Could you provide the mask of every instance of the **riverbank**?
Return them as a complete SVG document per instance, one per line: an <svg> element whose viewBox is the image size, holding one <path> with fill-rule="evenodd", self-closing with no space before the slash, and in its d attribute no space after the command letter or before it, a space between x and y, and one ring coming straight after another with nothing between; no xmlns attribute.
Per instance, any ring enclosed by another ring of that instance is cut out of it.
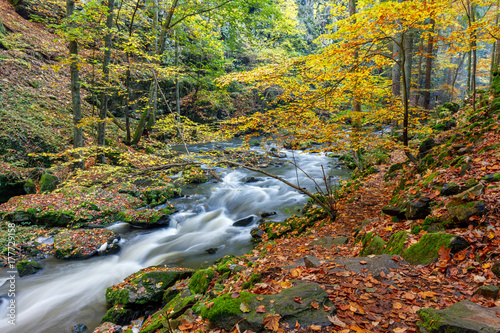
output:
<svg viewBox="0 0 500 333"><path fill-rule="evenodd" d="M473 332L495 332L500 329L499 322L493 314L500 309L499 290L500 264L497 251L500 232L498 167L500 160L496 146L500 140L498 112L491 114L485 108L474 113L465 106L445 119L436 120L436 133L421 142L419 149L419 163L410 163L401 151L392 152L390 163L376 167L376 173L354 180L342 190L336 221L313 214L306 218L292 218L286 221L295 227L282 234L285 228L262 225L253 234L263 237L251 253L237 258L228 257L205 269L196 271L190 279L178 281L166 288L158 312L148 314L133 326L122 326L125 331L135 328L141 332L198 331L209 331L219 328L227 331L364 332L438 332L446 327ZM106 319L113 318L113 311L127 311L134 307L129 304L123 306L113 298L108 301L113 305ZM108 289L108 295L123 289L118 285ZM107 332L106 328L108 322L95 332ZM455 123L450 130L442 124ZM301 233L294 229L303 225Z"/></svg>

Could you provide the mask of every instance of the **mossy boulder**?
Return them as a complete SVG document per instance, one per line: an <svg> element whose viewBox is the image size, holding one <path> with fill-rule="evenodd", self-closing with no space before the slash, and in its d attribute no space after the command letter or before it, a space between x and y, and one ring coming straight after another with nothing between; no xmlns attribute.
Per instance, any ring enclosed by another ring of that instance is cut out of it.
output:
<svg viewBox="0 0 500 333"><path fill-rule="evenodd" d="M429 153L432 148L436 146L436 141L432 138L428 138L423 141L422 142L419 147L418 158L420 159L424 157Z"/></svg>
<svg viewBox="0 0 500 333"><path fill-rule="evenodd" d="M496 173L494 174L490 174L483 177L482 180L485 180L487 183L500 182L500 173Z"/></svg>
<svg viewBox="0 0 500 333"><path fill-rule="evenodd" d="M28 194L35 194L36 192L36 186L35 182L31 179L28 179L24 185L23 184L23 188L27 195Z"/></svg>
<svg viewBox="0 0 500 333"><path fill-rule="evenodd" d="M487 308L474 303L470 301L461 301L444 310L438 310L430 308L420 309L417 313L421 320L416 323L421 333L444 333L448 332L481 333L496 333L500 331L500 319L496 314L500 309L500 307Z"/></svg>
<svg viewBox="0 0 500 333"><path fill-rule="evenodd" d="M393 255L402 255L404 251L405 243L407 236L408 233L405 231L400 231L393 234L388 241L383 252L383 253Z"/></svg>
<svg viewBox="0 0 500 333"><path fill-rule="evenodd" d="M372 232L369 232L362 240L362 244L363 248L360 254L361 256L365 256L375 254L382 254L384 251L386 243L381 237L376 235Z"/></svg>
<svg viewBox="0 0 500 333"><path fill-rule="evenodd" d="M297 321L302 327L307 327L311 325L318 325L322 327L330 326L331 322L328 320L328 316L334 314L336 311L334 304L330 301L325 291L317 284L297 281L296 286L288 289L284 289L281 293L274 295L256 295L246 292L241 292L239 297L233 298L231 294L227 294L219 297L213 300L213 306L209 309L204 306L194 309L200 312L203 318L208 319L213 323L215 327L219 327L229 331L238 323L240 330L251 330L256 332L265 331L262 323L267 314L280 314L281 318L280 322L286 322L293 328ZM264 306L266 313L257 313L255 310L260 306ZM320 306L318 310L311 306L312 301ZM302 303L294 302L295 297L301 297ZM240 310L246 308L250 311L245 313ZM324 311L323 306L329 308L329 311ZM256 299L259 296L262 300Z"/></svg>
<svg viewBox="0 0 500 333"><path fill-rule="evenodd" d="M133 309L127 308L120 304L117 304L108 310L105 315L102 319L102 322L108 322L120 325L124 325L134 319L134 315L135 311Z"/></svg>
<svg viewBox="0 0 500 333"><path fill-rule="evenodd" d="M133 305L143 305L153 303L160 303L165 290L175 284L176 281L190 277L193 273L193 270L187 269L164 267L149 267L133 274L128 277L120 284L107 288L106 293L106 302L109 304L121 304L126 306Z"/></svg>
<svg viewBox="0 0 500 333"><path fill-rule="evenodd" d="M42 268L39 263L33 260L21 260L16 263L16 267L18 271L20 277L27 275L35 274L36 273Z"/></svg>
<svg viewBox="0 0 500 333"><path fill-rule="evenodd" d="M413 265L426 265L436 260L439 256L438 251L444 244L445 248L450 248L451 243L456 236L446 233L442 232L437 233L430 233L426 234L415 244L411 246L404 252L403 256L405 260L409 263Z"/></svg>
<svg viewBox="0 0 500 333"><path fill-rule="evenodd" d="M443 187L441 188L440 195L445 196L455 195L461 192L459 191L461 190L459 185L453 182L449 182L451 183L447 183L443 184Z"/></svg>
<svg viewBox="0 0 500 333"><path fill-rule="evenodd" d="M483 201L475 201L464 203L457 202L452 200L446 207L447 210L450 216L454 221L459 223L459 224L468 222L472 216L479 216L483 215L486 211L486 207Z"/></svg>
<svg viewBox="0 0 500 333"><path fill-rule="evenodd" d="M38 17L51 19L58 22L63 19L66 15L64 4L63 2L58 2L38 0L9 0L10 3L13 4L16 11L19 15L28 20L33 19Z"/></svg>
<svg viewBox="0 0 500 333"><path fill-rule="evenodd" d="M406 205L405 218L409 220L423 219L429 215L431 211L429 206L431 201L430 199L424 196L416 200L411 201Z"/></svg>
<svg viewBox="0 0 500 333"><path fill-rule="evenodd" d="M189 290L194 294L205 294L208 289L210 283L213 279L215 275L215 271L210 268L205 270L201 269L195 272L193 276L191 277L190 282L188 286Z"/></svg>
<svg viewBox="0 0 500 333"><path fill-rule="evenodd" d="M49 172L44 172L41 177L40 182L40 192L42 193L47 192L51 192L56 189L58 184L60 183L60 179Z"/></svg>
<svg viewBox="0 0 500 333"><path fill-rule="evenodd" d="M480 295L481 295L487 298L494 299L494 300L498 298L500 291L500 287L495 285L486 285L479 287L475 292L475 294Z"/></svg>

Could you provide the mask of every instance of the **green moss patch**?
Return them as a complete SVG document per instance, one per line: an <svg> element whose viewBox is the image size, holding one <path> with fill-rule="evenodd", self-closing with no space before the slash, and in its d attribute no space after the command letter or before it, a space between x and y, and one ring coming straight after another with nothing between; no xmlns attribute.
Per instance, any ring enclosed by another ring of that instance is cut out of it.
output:
<svg viewBox="0 0 500 333"><path fill-rule="evenodd" d="M403 256L405 260L409 263L413 265L426 265L432 262L439 257L438 251L443 245L447 248L449 248L450 244L454 237L453 235L446 233L441 232L437 233L430 233L423 235L419 242L411 246L404 252Z"/></svg>
<svg viewBox="0 0 500 333"><path fill-rule="evenodd" d="M196 271L192 277L188 286L189 290L194 294L205 294L208 289L209 285L212 281L215 275L214 270L209 268L204 270L203 269Z"/></svg>

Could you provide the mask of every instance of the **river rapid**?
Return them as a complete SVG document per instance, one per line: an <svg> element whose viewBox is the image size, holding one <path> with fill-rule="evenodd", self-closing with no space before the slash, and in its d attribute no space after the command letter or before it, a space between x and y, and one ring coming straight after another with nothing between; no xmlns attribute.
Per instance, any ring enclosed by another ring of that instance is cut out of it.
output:
<svg viewBox="0 0 500 333"><path fill-rule="evenodd" d="M277 180L242 169L233 170L217 169L223 181L216 183L208 183L196 186L189 184L183 192L187 196L170 201L180 210L173 217L169 228L150 230L131 229L127 223L117 223L110 227L120 233L122 250L116 255L97 257L81 261L61 261L51 257L41 262L43 269L36 274L20 278L16 275L15 292L16 326L8 324L8 296L9 286L7 268L0 271L0 333L58 333L69 332L76 323L84 323L91 331L98 325L106 310L105 291L107 287L119 283L127 276L143 268L154 265L166 264L174 266L194 268L210 264L219 258L229 254L242 255L252 250L250 231L255 227L261 212L276 212L272 220L281 221L293 214L306 202L307 197ZM321 185L323 176L321 166L328 172L333 184L341 177L348 178L348 171L330 168L331 159L322 154L294 152L296 163ZM264 169L293 183L310 190L314 190L313 182L295 169L292 165L286 163L280 166L274 164ZM254 215L254 222L246 227L236 227L232 225L237 220ZM191 151L196 152L208 145L190 146ZM258 181L246 183L241 179L252 176ZM292 157L291 152L283 150L288 156L279 160L284 162ZM207 249L217 249L216 254L208 254ZM225 146L235 147L238 143L229 143Z"/></svg>

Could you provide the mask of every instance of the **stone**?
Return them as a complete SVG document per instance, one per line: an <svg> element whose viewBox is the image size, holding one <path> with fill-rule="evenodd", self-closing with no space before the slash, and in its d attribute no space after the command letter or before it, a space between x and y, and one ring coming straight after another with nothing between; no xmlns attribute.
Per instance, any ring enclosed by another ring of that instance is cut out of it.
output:
<svg viewBox="0 0 500 333"><path fill-rule="evenodd" d="M322 261L324 262L326 261L321 260L321 259L314 256L305 256L304 259L304 263L306 268L316 268L320 266L321 266Z"/></svg>
<svg viewBox="0 0 500 333"><path fill-rule="evenodd" d="M406 217L406 203L405 201L405 205L399 204L395 206L386 206L382 208L382 212L387 215L392 216L394 216L401 220L405 219Z"/></svg>
<svg viewBox="0 0 500 333"><path fill-rule="evenodd" d="M426 265L436 260L439 256L438 251L444 244L445 248L449 248L451 243L456 236L446 233L442 232L438 232L436 233L428 233L423 236L417 243L412 245L404 252L403 257L406 261L412 265Z"/></svg>
<svg viewBox="0 0 500 333"><path fill-rule="evenodd" d="M262 212L260 216L263 218L264 218L276 215L278 213L274 212Z"/></svg>
<svg viewBox="0 0 500 333"><path fill-rule="evenodd" d="M93 333L122 333L122 326L109 322L105 322L99 326L95 329Z"/></svg>
<svg viewBox="0 0 500 333"><path fill-rule="evenodd" d="M329 272L351 271L359 274L365 271L375 276L380 276L381 272L388 275L392 270L396 270L402 267L410 267L406 261L399 256L394 256L386 254L376 255L366 257L359 257L353 258L349 257L333 259L333 262L341 267L330 268Z"/></svg>
<svg viewBox="0 0 500 333"><path fill-rule="evenodd" d="M251 176L247 177L244 177L241 181L244 183L251 183L260 181L263 179L256 177Z"/></svg>
<svg viewBox="0 0 500 333"><path fill-rule="evenodd" d="M294 287L282 290L280 293L273 295L257 295L246 292L240 292L239 298L232 298L232 294L227 294L219 297L213 300L214 304L210 309L203 307L200 312L203 318L209 319L215 326L230 331L238 324L241 331L250 330L256 332L263 332L265 329L262 323L267 314L281 314L280 323L286 323L291 327L295 327L296 323L302 327L308 327L312 325L317 325L323 328L332 325L327 317L336 313L335 305L331 302L326 293L319 284L300 281L294 281L296 285ZM265 307L265 313L257 313L255 310L262 305ZM242 304L251 311L244 313L241 311ZM311 305L312 302L318 304L319 308L315 310ZM294 301L295 297L300 297L303 302L299 303ZM329 311L323 310L325 306Z"/></svg>
<svg viewBox="0 0 500 333"><path fill-rule="evenodd" d="M216 254L218 250L218 248L210 248L206 250L205 251L209 254Z"/></svg>
<svg viewBox="0 0 500 333"><path fill-rule="evenodd" d="M342 245L347 244L349 238L345 237L324 237L311 241L313 242L310 242L309 246L322 246L326 248L330 248L334 246Z"/></svg>
<svg viewBox="0 0 500 333"><path fill-rule="evenodd" d="M430 308L420 309L417 313L421 320L416 323L421 333L427 333L456 332L473 333L498 333L500 330L500 319L496 314L500 309L500 307L487 308L474 303L470 301L461 301L443 310L438 310Z"/></svg>
<svg viewBox="0 0 500 333"><path fill-rule="evenodd" d="M254 219L254 216L248 216L233 223L233 226L240 227L244 227L248 226L253 223Z"/></svg>
<svg viewBox="0 0 500 333"><path fill-rule="evenodd" d="M428 138L423 141L422 142L419 147L419 151L417 157L420 159L424 157L429 153L432 148L436 146L436 141L432 138Z"/></svg>
<svg viewBox="0 0 500 333"><path fill-rule="evenodd" d="M24 187L24 181L23 181L17 177L13 176L0 175L0 204L8 201L12 197L26 194Z"/></svg>
<svg viewBox="0 0 500 333"><path fill-rule="evenodd" d="M455 195L459 193L460 193L460 186L455 183L451 182L452 183L445 183L442 188L440 192L440 195L445 196Z"/></svg>
<svg viewBox="0 0 500 333"><path fill-rule="evenodd" d="M499 182L500 182L500 173L496 173L494 174L490 174L483 177L482 179L488 183Z"/></svg>
<svg viewBox="0 0 500 333"><path fill-rule="evenodd" d="M55 176L48 172L46 172L42 174L40 181L40 192L42 193L47 192L51 192L56 189L57 186L60 182L59 178Z"/></svg>
<svg viewBox="0 0 500 333"><path fill-rule="evenodd" d="M431 201L426 197L422 197L417 200L412 201L408 203L406 208L405 215L406 219L411 220L421 219L425 219L430 213L429 202Z"/></svg>
<svg viewBox="0 0 500 333"><path fill-rule="evenodd" d="M475 292L475 294L485 296L483 297L489 298L494 300L498 298L500 291L500 287L495 285L486 285L479 287Z"/></svg>
<svg viewBox="0 0 500 333"><path fill-rule="evenodd" d="M500 278L500 261L495 261L491 269L493 273L494 273L497 278Z"/></svg>
<svg viewBox="0 0 500 333"><path fill-rule="evenodd" d="M72 330L72 333L82 333L89 332L89 330L87 326L82 323L79 323L74 326Z"/></svg>
<svg viewBox="0 0 500 333"><path fill-rule="evenodd" d="M176 281L190 277L195 271L187 269L164 267L150 267L135 273L126 278L124 283L107 288L106 293L106 301L108 304L137 305L143 305L157 302L161 302L162 297L166 289L175 284Z"/></svg>
<svg viewBox="0 0 500 333"><path fill-rule="evenodd" d="M264 230L263 230L259 228L256 228L251 230L251 236L253 241L256 242L260 241L261 240L263 235L265 234Z"/></svg>
<svg viewBox="0 0 500 333"><path fill-rule="evenodd" d="M449 214L452 219L457 222L462 223L467 223L472 216L479 216L483 215L486 211L486 207L483 201L475 201L462 204L455 202L457 201L453 201L446 206L446 207Z"/></svg>
<svg viewBox="0 0 500 333"><path fill-rule="evenodd" d="M462 237L458 236L459 237L452 238L454 239L450 242L449 247L451 249L451 253L457 253L469 247L470 245L470 243Z"/></svg>
<svg viewBox="0 0 500 333"><path fill-rule="evenodd" d="M42 268L39 263L33 260L22 260L17 262L16 267L18 271L20 277L26 276L27 275L31 275L36 273Z"/></svg>
<svg viewBox="0 0 500 333"><path fill-rule="evenodd" d="M28 179L24 185L23 186L24 190L26 193L27 194L35 194L36 192L36 187L35 183L32 179Z"/></svg>
<svg viewBox="0 0 500 333"><path fill-rule="evenodd" d="M460 201L469 201L473 200L478 196L484 192L485 187L481 184L478 184L474 186L463 192L458 194L453 197L453 200Z"/></svg>

